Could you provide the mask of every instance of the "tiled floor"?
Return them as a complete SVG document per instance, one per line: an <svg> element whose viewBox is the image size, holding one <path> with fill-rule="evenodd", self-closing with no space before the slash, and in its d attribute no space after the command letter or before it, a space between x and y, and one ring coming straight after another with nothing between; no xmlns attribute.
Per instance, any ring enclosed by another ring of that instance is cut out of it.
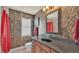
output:
<svg viewBox="0 0 79 59"><path fill-rule="evenodd" d="M31 48L27 48L24 46L20 47L19 47L12 49L11 49L9 53L31 53Z"/></svg>

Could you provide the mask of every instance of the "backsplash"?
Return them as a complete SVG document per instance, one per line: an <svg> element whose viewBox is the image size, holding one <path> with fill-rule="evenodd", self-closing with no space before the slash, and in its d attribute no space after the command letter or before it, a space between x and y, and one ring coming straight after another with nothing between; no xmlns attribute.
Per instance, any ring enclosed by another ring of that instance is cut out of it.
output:
<svg viewBox="0 0 79 59"><path fill-rule="evenodd" d="M76 10L78 13L78 17L79 15L79 7L75 6L69 7L70 6L66 7L68 6L63 6L61 9L61 23L62 35L68 38L73 38L74 27L76 18Z"/></svg>

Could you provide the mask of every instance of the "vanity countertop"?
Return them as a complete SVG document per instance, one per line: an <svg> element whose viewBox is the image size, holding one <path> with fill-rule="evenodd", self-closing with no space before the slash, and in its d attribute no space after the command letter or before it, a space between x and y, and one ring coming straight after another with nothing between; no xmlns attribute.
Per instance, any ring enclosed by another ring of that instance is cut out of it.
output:
<svg viewBox="0 0 79 59"><path fill-rule="evenodd" d="M50 38L50 40L52 40L52 42L46 42L41 40L42 39L42 37L34 38L33 36L32 39L33 39L49 47L54 49L54 50L56 50L57 52L60 52L60 53L79 53L79 45L76 45L73 41L67 39L56 39L56 38ZM43 37L43 38L45 38Z"/></svg>

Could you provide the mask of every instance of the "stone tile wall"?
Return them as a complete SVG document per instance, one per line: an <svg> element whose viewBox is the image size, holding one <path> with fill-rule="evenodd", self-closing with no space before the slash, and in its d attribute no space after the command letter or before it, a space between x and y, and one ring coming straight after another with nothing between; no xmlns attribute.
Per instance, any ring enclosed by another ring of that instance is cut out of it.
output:
<svg viewBox="0 0 79 59"><path fill-rule="evenodd" d="M65 6L61 7L61 25L62 35L68 38L73 38L74 29L75 25L76 16L76 12L77 12L77 16L79 16L79 6Z"/></svg>
<svg viewBox="0 0 79 59"><path fill-rule="evenodd" d="M33 16L22 12L10 9L9 11L10 15L9 13L10 17L11 30L12 44L12 48L14 48L25 45L25 43L29 42L30 40L31 42L31 37L30 36L26 37L28 36L22 37L21 34L21 19L22 17L29 18L33 19Z"/></svg>

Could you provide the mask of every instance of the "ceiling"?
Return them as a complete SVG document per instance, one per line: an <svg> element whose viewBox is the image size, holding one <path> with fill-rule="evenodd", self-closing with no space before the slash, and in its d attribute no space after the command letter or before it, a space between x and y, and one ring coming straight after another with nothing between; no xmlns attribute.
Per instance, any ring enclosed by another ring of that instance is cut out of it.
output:
<svg viewBox="0 0 79 59"><path fill-rule="evenodd" d="M20 11L30 14L35 15L36 13L42 9L42 6L8 6L8 8Z"/></svg>

